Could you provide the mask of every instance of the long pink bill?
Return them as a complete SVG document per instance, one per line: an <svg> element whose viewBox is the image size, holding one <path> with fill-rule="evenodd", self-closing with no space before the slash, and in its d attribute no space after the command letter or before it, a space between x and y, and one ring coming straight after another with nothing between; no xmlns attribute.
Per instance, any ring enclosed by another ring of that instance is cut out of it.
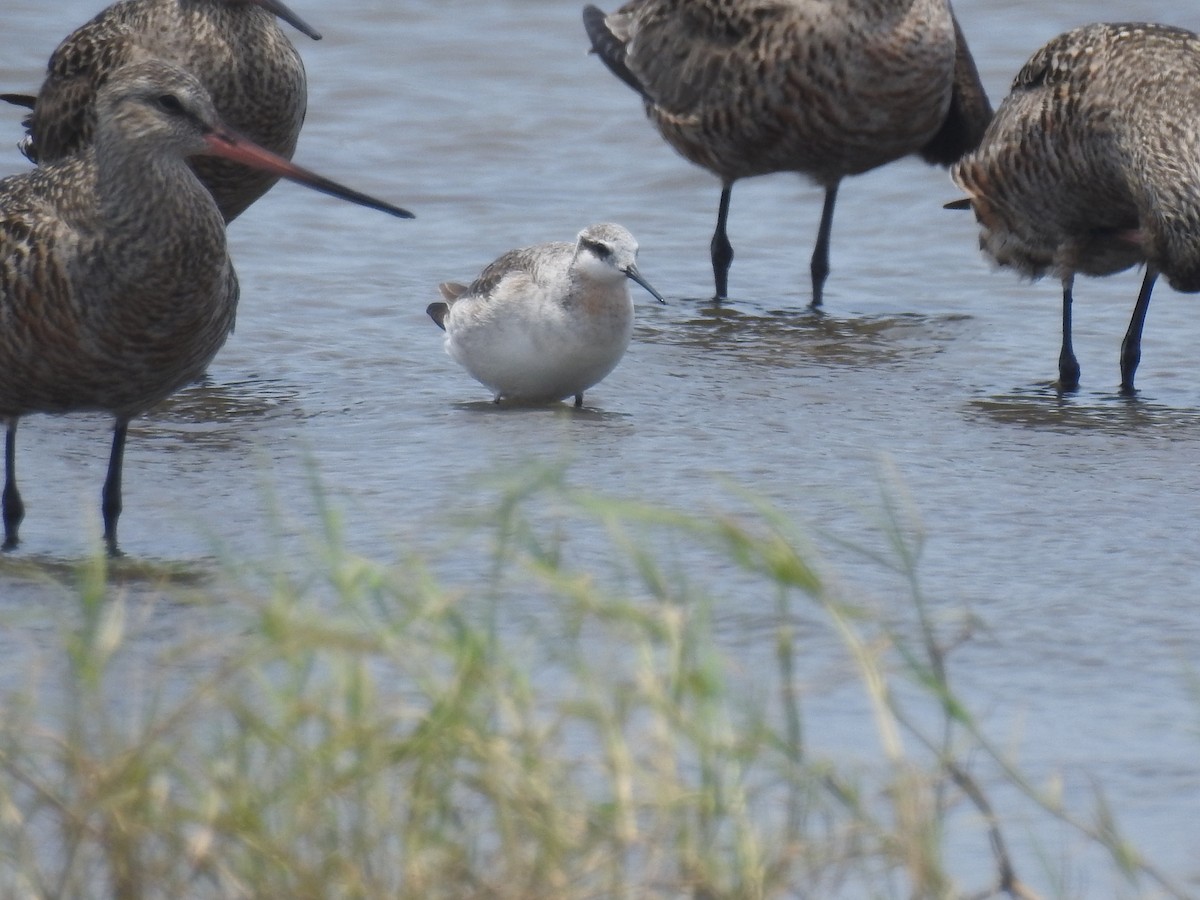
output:
<svg viewBox="0 0 1200 900"><path fill-rule="evenodd" d="M249 2L255 3L304 34L314 40L321 40L322 35L316 31L280 0L249 0Z"/></svg>
<svg viewBox="0 0 1200 900"><path fill-rule="evenodd" d="M209 128L205 136L208 147L207 155L219 156L287 179L311 188L317 191L402 218L414 218L413 214L407 210L346 187L297 165L265 149L236 133L223 127Z"/></svg>

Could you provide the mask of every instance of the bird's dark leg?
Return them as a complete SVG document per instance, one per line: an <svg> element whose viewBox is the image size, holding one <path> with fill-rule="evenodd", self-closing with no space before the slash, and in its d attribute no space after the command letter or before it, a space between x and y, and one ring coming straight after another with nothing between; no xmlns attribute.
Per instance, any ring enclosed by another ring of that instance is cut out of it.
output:
<svg viewBox="0 0 1200 900"><path fill-rule="evenodd" d="M811 262L812 292L811 306L815 308L822 305L823 286L830 270L829 259L829 248L833 216L839 184L835 183L827 187L817 239Z"/></svg>
<svg viewBox="0 0 1200 900"><path fill-rule="evenodd" d="M5 480L2 497L2 514L5 538L1 550L14 550L19 543L18 534L19 526L24 516L24 505L17 487L15 472L15 442L18 419L14 417L8 420L5 441Z"/></svg>
<svg viewBox="0 0 1200 900"><path fill-rule="evenodd" d="M1063 278L1062 321L1062 345L1058 362L1059 374L1059 390L1066 392L1077 390L1081 371L1073 349L1072 336L1072 314L1074 273L1070 273Z"/></svg>
<svg viewBox="0 0 1200 900"><path fill-rule="evenodd" d="M733 249L727 235L727 221L731 196L732 183L725 183L723 187L720 199L717 224L710 246L711 256L714 273L716 291L714 299L719 301L727 299L727 289L728 273L734 256Z"/></svg>
<svg viewBox="0 0 1200 900"><path fill-rule="evenodd" d="M1159 273L1153 266L1148 264L1145 275L1126 334L1122 342L1120 363L1121 367L1121 394L1134 395L1134 376L1141 358L1141 336L1152 291Z"/></svg>
<svg viewBox="0 0 1200 900"><path fill-rule="evenodd" d="M583 393L581 392L574 395L574 408L583 408Z"/></svg>
<svg viewBox="0 0 1200 900"><path fill-rule="evenodd" d="M128 425L128 419L119 418L114 427L113 438L107 474L102 493L102 511L104 526L104 538L109 557L115 557L122 555L117 545L117 522L122 510L122 477L123 457Z"/></svg>

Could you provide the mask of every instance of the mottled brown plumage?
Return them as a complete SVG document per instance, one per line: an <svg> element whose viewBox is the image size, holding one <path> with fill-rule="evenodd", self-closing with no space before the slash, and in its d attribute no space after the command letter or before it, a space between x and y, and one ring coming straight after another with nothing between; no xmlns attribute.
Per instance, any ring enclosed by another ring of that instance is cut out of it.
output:
<svg viewBox="0 0 1200 900"><path fill-rule="evenodd" d="M1020 71L978 148L952 168L952 178L964 189L982 227L981 247L995 262L1034 278L1053 273L1063 283L1063 343L1059 363L1061 388L1077 388L1080 370L1071 343L1071 308L1075 274L1107 275L1145 262L1147 272L1121 352L1122 390L1132 393L1145 314L1156 277L1161 272L1178 291L1200 292L1200 131L1195 114L1200 107L1200 36L1182 29L1152 24L1093 24L1062 34L1037 51Z"/></svg>
<svg viewBox="0 0 1200 900"><path fill-rule="evenodd" d="M733 255L725 230L732 185L737 179L782 171L802 172L826 189L826 201L812 267L813 306L820 304L828 266L828 243L837 189L844 176L859 174L909 154L920 153L931 162L948 165L977 143L992 112L948 0L632 0L610 16L591 5L584 10L584 22L594 50L614 73L643 96L647 113L669 144L688 159L719 176L723 189L712 253L717 299L726 297L728 269Z"/></svg>
<svg viewBox="0 0 1200 900"><path fill-rule="evenodd" d="M305 115L307 97L305 71L299 55L275 19L281 17L314 39L321 37L278 0L119 0L68 36L52 54L32 112L25 122L30 134L23 148L32 161L44 164L69 157L91 142L95 128L97 92L116 69L135 62L158 57L192 72L206 88L223 120L258 144L291 159ZM222 160L201 159L193 166L215 197L226 221L234 219L275 183L276 177Z"/></svg>
<svg viewBox="0 0 1200 900"><path fill-rule="evenodd" d="M115 554L123 445L129 420L202 375L232 329L239 288L226 248L224 223L213 199L185 162L196 154L219 154L347 199L407 217L407 212L346 189L258 148L222 125L204 88L190 74L160 61L148 61L115 71L97 94L95 142L75 157L0 180L0 417L7 421L5 484L2 503L6 550L15 546L23 509L14 473L16 427L19 417L36 412L107 411L116 418L113 447L103 498L105 539Z"/></svg>

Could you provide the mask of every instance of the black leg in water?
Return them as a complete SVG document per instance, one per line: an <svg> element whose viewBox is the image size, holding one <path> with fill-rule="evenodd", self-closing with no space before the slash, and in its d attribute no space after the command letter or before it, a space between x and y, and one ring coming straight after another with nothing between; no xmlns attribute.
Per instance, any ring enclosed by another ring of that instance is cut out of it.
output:
<svg viewBox="0 0 1200 900"><path fill-rule="evenodd" d="M734 252L727 235L727 221L731 196L732 184L724 184L722 190L719 206L717 225L711 242L710 249L715 281L715 300L720 301L727 299L728 272L734 256Z"/></svg>
<svg viewBox="0 0 1200 900"><path fill-rule="evenodd" d="M1121 346L1121 394L1134 395L1134 376L1141 357L1141 336L1152 291L1159 273L1153 266L1147 265L1146 273L1135 306L1131 320Z"/></svg>
<svg viewBox="0 0 1200 900"><path fill-rule="evenodd" d="M583 393L577 393L574 397L574 408L582 408L583 404Z"/></svg>
<svg viewBox="0 0 1200 900"><path fill-rule="evenodd" d="M830 271L829 250L833 216L839 184L835 182L832 186L827 187L817 239L811 262L812 292L811 306L815 308L822 306L823 296L823 287Z"/></svg>
<svg viewBox="0 0 1200 900"><path fill-rule="evenodd" d="M15 472L15 442L18 419L12 418L8 420L5 439L5 482L1 501L4 530L4 541L1 550L14 550L19 544L18 530L25 513L24 505L17 487Z"/></svg>
<svg viewBox="0 0 1200 900"><path fill-rule="evenodd" d="M1078 390L1081 371L1073 349L1072 336L1072 315L1074 274L1072 272L1063 278L1062 323L1062 346L1058 362L1059 374L1059 390L1066 392Z"/></svg>
<svg viewBox="0 0 1200 900"><path fill-rule="evenodd" d="M122 556L117 544L117 524L122 508L122 477L123 457L128 425L128 420L118 419L114 427L113 438L107 474L102 493L102 511L104 526L104 539L109 557Z"/></svg>

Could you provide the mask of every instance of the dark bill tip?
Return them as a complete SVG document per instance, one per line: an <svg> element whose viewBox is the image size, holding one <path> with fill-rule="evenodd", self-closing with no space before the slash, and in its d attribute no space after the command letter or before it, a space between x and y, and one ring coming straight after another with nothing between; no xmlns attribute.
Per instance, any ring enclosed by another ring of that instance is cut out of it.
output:
<svg viewBox="0 0 1200 900"><path fill-rule="evenodd" d="M416 217L410 211L345 186L300 166L261 147L236 133L221 128L210 131L206 136L209 154L231 160L253 168L268 172L329 195L401 218L411 219Z"/></svg>
<svg viewBox="0 0 1200 900"><path fill-rule="evenodd" d="M662 295L646 280L641 275L635 266L632 265L624 271L626 276L642 287L661 303L667 303Z"/></svg>
<svg viewBox="0 0 1200 900"><path fill-rule="evenodd" d="M322 35L314 29L293 11L281 0L251 0L259 5L313 40L322 40Z"/></svg>

